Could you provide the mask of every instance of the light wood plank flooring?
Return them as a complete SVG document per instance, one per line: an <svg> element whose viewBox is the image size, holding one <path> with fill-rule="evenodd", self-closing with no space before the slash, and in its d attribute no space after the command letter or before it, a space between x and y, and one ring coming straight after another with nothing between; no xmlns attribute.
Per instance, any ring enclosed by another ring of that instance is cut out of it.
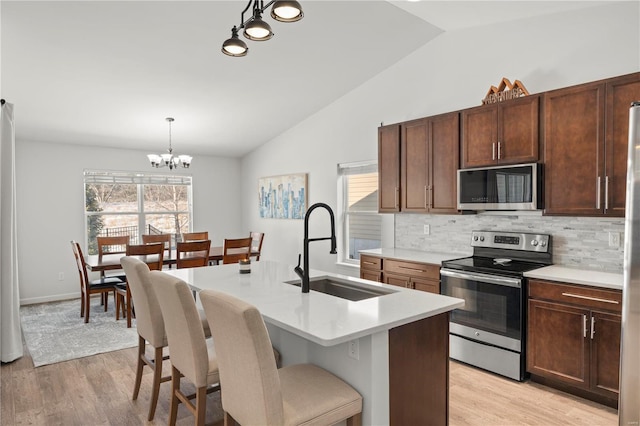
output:
<svg viewBox="0 0 640 426"><path fill-rule="evenodd" d="M151 376L146 368L138 401L131 400L135 370L136 347L36 368L25 347L26 356L10 364L3 364L0 370L1 382L1 402L0 421L1 425L163 425L167 423L169 407L169 384L162 384L155 419L151 422L146 421ZM617 426L616 410L530 382L519 383L451 361L450 388L450 425L545 425L588 425ZM207 425L221 425L222 416L217 392L208 396L207 413ZM193 425L193 417L181 406L178 416L178 425ZM167 360L164 371L169 372L169 364Z"/></svg>

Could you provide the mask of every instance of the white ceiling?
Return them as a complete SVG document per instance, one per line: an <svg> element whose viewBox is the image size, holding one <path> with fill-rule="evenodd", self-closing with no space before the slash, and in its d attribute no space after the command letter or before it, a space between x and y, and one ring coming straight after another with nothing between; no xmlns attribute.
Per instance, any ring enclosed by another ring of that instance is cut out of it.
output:
<svg viewBox="0 0 640 426"><path fill-rule="evenodd" d="M246 1L38 1L0 1L1 25L1 97L15 104L16 139L141 149L159 153L168 146L168 127L164 117L175 117L172 129L174 151L180 153L240 156L270 140L331 103L444 32L597 5L605 2L579 1L492 1L301 1L306 16L299 23L283 24L267 18L276 36L266 42L248 42L249 54L243 58L230 58L219 52L233 25L238 25Z"/></svg>

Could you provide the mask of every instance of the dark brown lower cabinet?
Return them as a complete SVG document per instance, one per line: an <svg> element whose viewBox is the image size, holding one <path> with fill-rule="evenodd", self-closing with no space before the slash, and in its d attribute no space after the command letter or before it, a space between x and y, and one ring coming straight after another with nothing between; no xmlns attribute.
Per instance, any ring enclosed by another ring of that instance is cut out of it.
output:
<svg viewBox="0 0 640 426"><path fill-rule="evenodd" d="M619 382L619 367L621 324L620 305L622 292L573 285L531 280L529 287L527 343L527 370L532 376L533 380L612 406L617 406Z"/></svg>

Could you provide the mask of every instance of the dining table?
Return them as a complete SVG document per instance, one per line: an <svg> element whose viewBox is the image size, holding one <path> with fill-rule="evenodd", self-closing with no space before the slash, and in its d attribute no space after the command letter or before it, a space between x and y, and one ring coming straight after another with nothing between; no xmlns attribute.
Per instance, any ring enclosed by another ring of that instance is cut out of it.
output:
<svg viewBox="0 0 640 426"><path fill-rule="evenodd" d="M120 259L127 254L121 252L100 255L90 255L86 257L86 262L87 266L90 271L99 272L118 270L122 269ZM223 259L223 246L211 246L209 252L209 262L213 264L219 264ZM170 268L177 263L176 249L167 250L164 251L163 264ZM156 255L148 255L144 256L133 256L146 263L152 263L158 260ZM252 251L251 256L255 256L260 253Z"/></svg>

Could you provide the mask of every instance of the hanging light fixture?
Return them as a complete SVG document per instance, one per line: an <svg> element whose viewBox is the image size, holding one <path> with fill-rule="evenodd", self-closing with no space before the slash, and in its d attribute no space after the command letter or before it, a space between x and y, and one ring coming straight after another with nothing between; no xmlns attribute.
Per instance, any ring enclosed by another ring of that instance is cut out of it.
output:
<svg viewBox="0 0 640 426"><path fill-rule="evenodd" d="M171 139L171 124L174 120L174 118L168 117L165 119L169 124L169 147L166 153L160 155L154 154L150 154L147 156L152 166L158 168L167 166L171 169L176 168L180 165L185 168L189 168L192 160L192 157L188 155L183 155L175 156L173 155Z"/></svg>
<svg viewBox="0 0 640 426"><path fill-rule="evenodd" d="M239 57L246 56L248 49L247 45L238 36L238 30L244 29L243 34L245 38L255 41L265 41L270 39L273 35L270 25L262 19L262 14L271 6L271 17L276 20L282 22L296 22L303 18L303 12L300 3L294 0L272 0L265 5L263 0L250 0L241 14L241 18L240 25L232 28L232 36L223 43L222 48L222 52L227 55L235 57ZM244 15L252 5L253 3L252 16L245 21Z"/></svg>

